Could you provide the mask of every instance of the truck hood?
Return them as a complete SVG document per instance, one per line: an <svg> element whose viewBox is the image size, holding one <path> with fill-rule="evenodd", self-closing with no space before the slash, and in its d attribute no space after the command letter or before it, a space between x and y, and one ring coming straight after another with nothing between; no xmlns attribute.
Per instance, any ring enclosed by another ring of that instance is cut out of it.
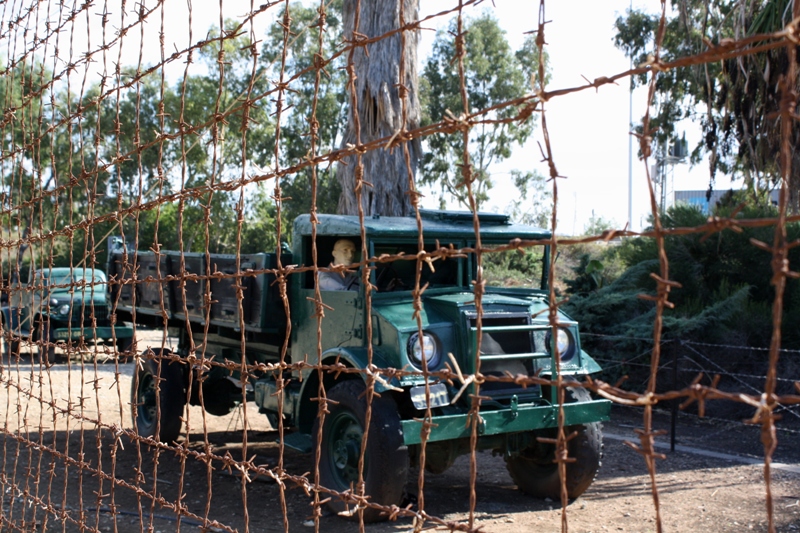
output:
<svg viewBox="0 0 800 533"><path fill-rule="evenodd" d="M482 307L484 314L511 313L529 312L540 317L540 320L547 320L546 313L548 306L542 297L534 295L514 295L491 293L485 293L482 298ZM459 292L423 297L423 301L449 315L476 312L475 298L473 292Z"/></svg>
<svg viewBox="0 0 800 533"><path fill-rule="evenodd" d="M423 327L433 324L445 322L458 323L464 314L476 313L476 309L473 292L460 290L451 292L438 292L431 294L423 294L420 313ZM537 321L547 321L547 312L548 306L543 297L535 294L508 294L488 293L483 295L482 306L484 314L523 313L532 313ZM418 326L413 313L413 300L410 295L401 297L383 300L376 299L373 303L373 308L377 313L400 329L410 328L414 329Z"/></svg>
<svg viewBox="0 0 800 533"><path fill-rule="evenodd" d="M91 306L92 302L96 306L106 306L106 295L104 291L95 289L93 295L90 290L82 291L76 291L71 293L67 290L58 290L50 291L46 298L49 300L55 299L60 302L69 303L74 306L79 306L83 300L85 306Z"/></svg>

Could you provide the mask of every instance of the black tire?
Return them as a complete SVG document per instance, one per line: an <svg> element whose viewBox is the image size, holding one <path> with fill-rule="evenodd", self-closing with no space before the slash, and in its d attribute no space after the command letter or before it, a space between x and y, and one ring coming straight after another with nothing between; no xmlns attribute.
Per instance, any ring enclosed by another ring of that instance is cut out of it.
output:
<svg viewBox="0 0 800 533"><path fill-rule="evenodd" d="M359 379L345 381L334 386L328 393L328 399L338 403L327 404L330 412L324 418L323 433L320 454L319 473L321 486L340 492L354 488L358 479L358 468L365 417L367 407L364 382ZM380 397L373 397L371 417L363 475L365 484L365 493L370 497L369 501L386 506L401 503L409 469L408 449L404 444L400 419L395 402L387 392ZM330 509L338 514L352 510L353 504L347 504L334 495L327 504ZM388 519L387 515L374 508L368 508L363 511L364 522L375 522ZM315 420L312 436L318 435L320 417ZM358 520L358 512L347 516L351 519Z"/></svg>
<svg viewBox="0 0 800 533"><path fill-rule="evenodd" d="M8 356L9 361L19 356L20 354L20 348L21 344L19 340L11 340L9 341L6 337L2 337L2 347L0 347L0 350L2 350L2 354Z"/></svg>
<svg viewBox="0 0 800 533"><path fill-rule="evenodd" d="M132 383L131 394L132 417L135 421L137 433L141 436L155 438L160 442L172 443L179 437L182 427L182 417L186 399L182 367L180 363L158 357L144 360L141 368L137 370L137 375ZM160 363L160 381L159 378L159 359Z"/></svg>
<svg viewBox="0 0 800 533"><path fill-rule="evenodd" d="M57 357L55 349L55 343L53 339L52 330L53 329L49 320L37 321L34 328L32 336L33 343L35 344L42 364L47 367L51 366L57 362Z"/></svg>
<svg viewBox="0 0 800 533"><path fill-rule="evenodd" d="M518 455L506 458L506 466L512 478L522 492L538 498L549 498L557 501L561 500L561 481L557 463L553 462L555 455L555 444L536 442L534 445L524 450ZM598 421L590 424L565 427L565 432L568 436L577 430L577 435L568 442L568 456L576 461L566 463L566 485L568 497L573 500L584 493L594 480L601 464L603 447L602 440L602 426ZM591 399L590 392L582 388L568 388L565 392L567 402L587 401ZM533 432L536 437L554 438L557 436L557 428Z"/></svg>
<svg viewBox="0 0 800 533"><path fill-rule="evenodd" d="M202 382L203 400L203 406L206 412L215 416L225 416L232 412L237 405L237 398L241 399L240 390L230 381L224 378L217 379L207 379Z"/></svg>
<svg viewBox="0 0 800 533"><path fill-rule="evenodd" d="M7 346L8 353L12 356L15 357L19 356L20 352L21 342L18 340L13 340L8 343Z"/></svg>
<svg viewBox="0 0 800 533"><path fill-rule="evenodd" d="M119 338L116 340L117 358L118 360L125 362L129 360L133 357L135 349L134 342L134 338Z"/></svg>
<svg viewBox="0 0 800 533"><path fill-rule="evenodd" d="M13 360L14 356L14 352L10 348L10 343L7 338L10 332L6 331L4 335L0 335L0 365L4 366L10 366Z"/></svg>

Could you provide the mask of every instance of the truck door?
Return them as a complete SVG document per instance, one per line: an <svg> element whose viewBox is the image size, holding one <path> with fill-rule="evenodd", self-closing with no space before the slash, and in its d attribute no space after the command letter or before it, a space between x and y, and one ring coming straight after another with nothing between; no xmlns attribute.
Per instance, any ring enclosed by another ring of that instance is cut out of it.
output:
<svg viewBox="0 0 800 533"><path fill-rule="evenodd" d="M360 346L364 344L364 289L355 277L360 277L360 271L341 278L339 273L320 273L320 293L324 316L320 325L322 353L333 348L348 346ZM307 271L302 276L292 307L292 361L306 360L310 363L317 363L318 337L317 304L313 271ZM326 236L317 237L318 267L324 268L334 264L350 264L357 261L355 255L335 257L337 243L347 240L351 250L360 251L360 238L354 237ZM304 235L302 255L304 266L312 266L311 239ZM322 281L327 275L344 282L340 284ZM336 285L338 290L325 290Z"/></svg>
<svg viewBox="0 0 800 533"><path fill-rule="evenodd" d="M320 290L324 313L324 317L321 322L321 348L323 352L329 349L344 346L359 346L363 344L364 331L363 306L363 291L341 290ZM300 305L293 308L293 331L295 335L292 352L294 361L300 360L306 357L309 363L316 363L318 337L315 296L314 288L301 288Z"/></svg>

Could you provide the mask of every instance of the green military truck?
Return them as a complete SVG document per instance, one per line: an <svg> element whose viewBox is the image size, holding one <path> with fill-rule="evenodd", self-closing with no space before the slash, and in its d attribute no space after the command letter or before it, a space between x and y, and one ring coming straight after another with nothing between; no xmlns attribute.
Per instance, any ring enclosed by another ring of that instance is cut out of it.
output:
<svg viewBox="0 0 800 533"><path fill-rule="evenodd" d="M429 376L426 388L424 366L432 373L448 368L459 371L466 382L476 367L478 315L472 286L478 268L474 254L454 252L476 245L472 214L424 210L422 217L425 253L448 248L453 253L432 262L418 261L419 233L415 217L373 217L365 219L363 233L369 258L353 260L353 270L369 264L372 295L369 315L361 283L347 283L349 290L320 290L325 317L318 326L311 219L306 214L294 222L291 254L287 249L280 257L281 266L293 265L295 272L287 276L287 303L271 270L279 265L275 253L228 255L146 251L110 253L109 273L123 283L111 286L119 315L161 327L166 325L179 340L177 353L147 358L134 380L132 400L136 429L142 435L170 442L179 436L184 403L201 404L210 414L225 415L246 398L256 404L276 428L279 420L294 432L285 434L285 445L307 452L313 451L321 422L320 485L341 492L356 484L366 410L366 370L376 377L365 459L364 481L371 501L390 506L401 502L409 467L420 463L424 416L430 401L432 420L425 450L425 468L436 474L444 471L470 449L473 385ZM477 447L504 455L509 472L521 490L535 496L559 499L561 486L553 444L539 439L556 437L559 407L554 387L491 378L503 376L553 378L556 346L561 358L560 371L566 380L600 371L596 362L581 349L577 323L561 312L555 332L549 323L545 265L550 261L548 245L536 251L504 253L540 260L537 289L488 285L482 299L480 373L488 378L481 386ZM587 390L577 386L566 389L563 411L568 433L578 432L569 442L566 487L571 499L588 489L600 465L602 442L600 422L608 419L611 402L592 399ZM362 229L357 216L319 215L316 230L316 267L328 269L338 243L345 240L362 251ZM507 246L512 239L547 240L550 231L514 224L504 215L480 214L482 247ZM191 340L217 361L189 379L189 371L198 372L198 359L188 362ZM258 370L258 364L279 364L284 343L288 348L284 362L296 366L283 372ZM415 316L414 292L418 266L424 290ZM328 414L320 418L318 397L326 395ZM369 521L381 519L380 510L369 508L363 516ZM339 513L348 507L337 497L328 504ZM243 290L242 306L235 296L237 283ZM243 361L250 365L246 378L239 373ZM320 338L322 371L309 367L318 363Z"/></svg>
<svg viewBox="0 0 800 533"><path fill-rule="evenodd" d="M5 354L19 354L22 341L30 341L34 351L38 350L43 363L48 365L56 362L59 355L56 350L99 340L115 344L119 353L125 353L130 350L133 338L133 327L112 324L109 315L109 306L105 272L96 269L62 267L34 270L28 284L12 283L8 292L7 305L0 306L5 334L3 338Z"/></svg>

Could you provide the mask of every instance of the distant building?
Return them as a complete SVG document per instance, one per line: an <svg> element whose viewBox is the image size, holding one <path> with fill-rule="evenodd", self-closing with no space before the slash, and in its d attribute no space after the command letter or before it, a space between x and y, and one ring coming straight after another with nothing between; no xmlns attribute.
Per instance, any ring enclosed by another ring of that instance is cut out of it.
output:
<svg viewBox="0 0 800 533"><path fill-rule="evenodd" d="M688 204L696 207L702 212L706 214L710 214L712 210L723 196L730 192L730 190L712 190L710 197L707 200L707 190L693 190L689 191L674 191L674 204ZM772 203L777 206L780 190L773 190L771 194Z"/></svg>

